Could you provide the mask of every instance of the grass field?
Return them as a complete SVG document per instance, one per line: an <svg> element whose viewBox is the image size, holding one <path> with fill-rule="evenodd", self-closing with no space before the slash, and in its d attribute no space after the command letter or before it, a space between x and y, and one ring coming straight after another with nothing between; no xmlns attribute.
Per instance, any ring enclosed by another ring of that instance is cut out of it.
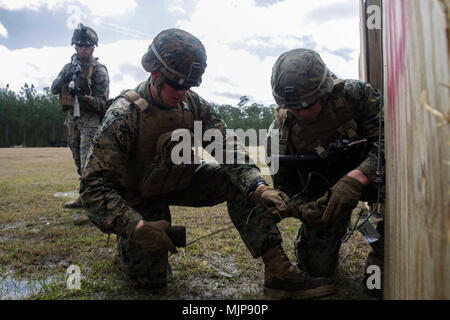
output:
<svg viewBox="0 0 450 320"><path fill-rule="evenodd" d="M263 276L263 265L261 259L256 260L251 257L235 229L229 230L199 241L169 258L173 268L173 278L165 292L150 292L142 290L135 290L113 261L116 250L116 236L111 234L110 239L94 226L75 226L72 222L80 210L62 209L63 204L72 198L57 196L63 191L73 195L78 187L78 179L69 148L11 148L0 150L0 299L265 299L262 292ZM339 290L337 294L326 299L372 299L365 293L362 283L364 262L370 248L359 233L342 246L340 254L340 265L336 280ZM215 207L205 208L172 207L173 225L187 225L187 242L222 228L230 222L224 203ZM283 246L294 263L293 239L301 222L293 219L286 219L279 224L284 240ZM67 268L73 264L81 267L81 290L67 290Z"/></svg>

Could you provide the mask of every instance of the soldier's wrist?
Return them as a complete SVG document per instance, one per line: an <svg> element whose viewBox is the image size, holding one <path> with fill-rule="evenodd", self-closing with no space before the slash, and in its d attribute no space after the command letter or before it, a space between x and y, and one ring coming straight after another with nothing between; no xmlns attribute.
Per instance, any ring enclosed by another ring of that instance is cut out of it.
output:
<svg viewBox="0 0 450 320"><path fill-rule="evenodd" d="M134 217L129 218L128 222L125 227L124 230L127 237L127 238L131 238L131 237L138 225L141 220L142 222L142 217L139 216L139 217L136 216Z"/></svg>
<svg viewBox="0 0 450 320"><path fill-rule="evenodd" d="M364 186L367 186L370 182L368 178L364 173L357 169L351 171L346 175L356 180Z"/></svg>
<svg viewBox="0 0 450 320"><path fill-rule="evenodd" d="M247 194L249 194L255 191L261 186L263 185L268 186L268 184L264 182L260 181L258 182L253 185L248 189Z"/></svg>

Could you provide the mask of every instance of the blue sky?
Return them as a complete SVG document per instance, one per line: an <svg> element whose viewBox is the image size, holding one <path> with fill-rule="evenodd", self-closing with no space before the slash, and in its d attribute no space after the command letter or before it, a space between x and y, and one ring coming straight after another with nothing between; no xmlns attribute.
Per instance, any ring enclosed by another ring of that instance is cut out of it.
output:
<svg viewBox="0 0 450 320"><path fill-rule="evenodd" d="M149 75L140 66L140 60L154 37L162 30L174 27L185 29L199 38L205 45L208 57L208 66L201 86L195 90L206 99L220 104L225 103L236 105L241 95L247 95L251 102L270 104L274 103L271 93L270 82L271 69L278 56L284 52L295 48L304 47L318 51L331 70L344 78L357 78L359 53L359 0L329 0L323 1L289 0L135 0L110 1L67 0L0 0L0 86L4 87L8 83L17 92L25 82L34 84L39 90L50 85L63 65L68 62L74 50L70 45L73 28L78 21L93 28L99 34L99 45L94 54L108 68L111 81L111 96L115 96L125 89L134 87Z"/></svg>

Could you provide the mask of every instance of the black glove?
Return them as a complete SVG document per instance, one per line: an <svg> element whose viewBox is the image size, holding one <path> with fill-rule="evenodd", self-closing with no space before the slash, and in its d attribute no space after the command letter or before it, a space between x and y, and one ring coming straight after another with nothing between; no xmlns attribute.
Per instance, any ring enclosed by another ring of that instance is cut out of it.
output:
<svg viewBox="0 0 450 320"><path fill-rule="evenodd" d="M69 71L65 73L64 78L64 83L68 84L72 81L73 77L73 72L71 71Z"/></svg>

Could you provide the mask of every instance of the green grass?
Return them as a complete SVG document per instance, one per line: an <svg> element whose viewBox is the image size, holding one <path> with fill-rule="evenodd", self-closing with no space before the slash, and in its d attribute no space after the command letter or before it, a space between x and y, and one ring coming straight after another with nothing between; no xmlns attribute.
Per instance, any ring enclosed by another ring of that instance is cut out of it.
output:
<svg viewBox="0 0 450 320"><path fill-rule="evenodd" d="M63 203L71 199L52 196L57 192L75 191L78 187L78 179L69 148L15 148L0 150L0 298L7 296L3 285L7 279L27 281L32 290L22 296L28 299L265 299L262 293L263 275L263 265L261 259L253 259L234 228L199 241L169 257L173 270L173 278L166 290L158 292L135 290L113 259L116 252L116 236L111 234L110 239L93 225L80 227L73 225L73 220L81 210L62 209ZM363 268L369 249L361 235L357 234L342 246L340 265L336 279L339 289L338 294L328 299L371 299L365 294L362 284ZM229 225L230 220L227 214L225 203L211 208L171 207L173 225L186 225L188 242ZM293 241L301 222L287 218L279 224L284 240L283 245L291 261L295 261ZM68 290L66 268L74 263L81 268L81 290Z"/></svg>

